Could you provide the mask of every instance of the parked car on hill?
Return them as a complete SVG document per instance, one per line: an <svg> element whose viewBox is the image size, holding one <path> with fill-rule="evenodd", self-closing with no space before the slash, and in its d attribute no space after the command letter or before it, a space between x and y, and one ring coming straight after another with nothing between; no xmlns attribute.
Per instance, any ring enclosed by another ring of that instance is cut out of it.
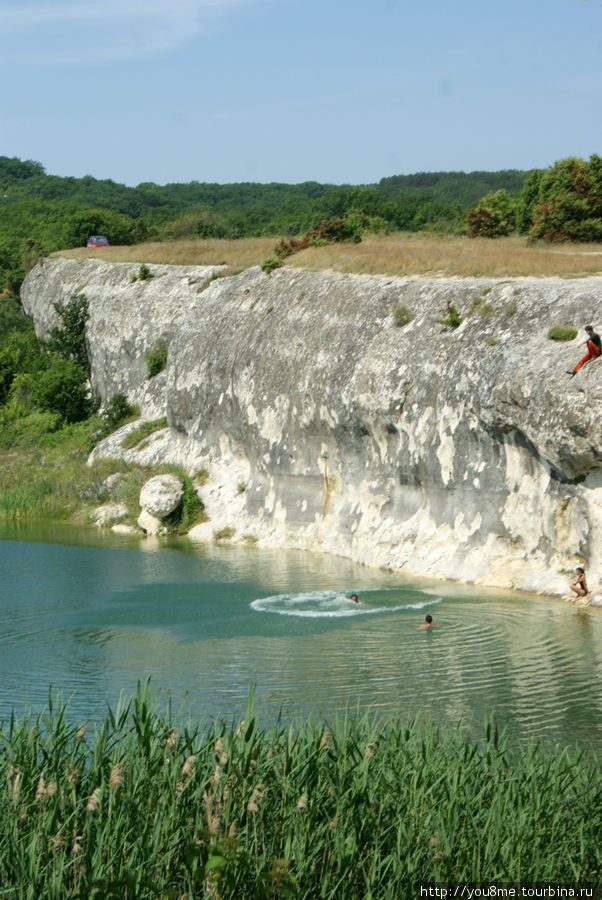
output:
<svg viewBox="0 0 602 900"><path fill-rule="evenodd" d="M105 236L91 236L87 241L87 248L94 248L107 247L109 246L109 242Z"/></svg>

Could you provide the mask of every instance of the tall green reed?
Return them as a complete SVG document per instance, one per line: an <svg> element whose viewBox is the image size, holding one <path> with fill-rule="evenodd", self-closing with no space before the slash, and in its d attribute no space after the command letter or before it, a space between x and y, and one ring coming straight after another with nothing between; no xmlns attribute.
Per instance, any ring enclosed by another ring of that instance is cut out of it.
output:
<svg viewBox="0 0 602 900"><path fill-rule="evenodd" d="M65 707L50 703L47 712L33 721L10 718L0 729L0 780L5 786L0 797L0 896L25 898L112 897L266 898L270 897L381 898L414 897L419 883L457 881L561 881L602 884L600 763L578 751L551 752L534 746L513 754L491 723L479 743L460 730L443 731L426 724L378 723L369 716L348 716L328 727L313 718L293 726L281 722L262 730L251 708L238 726L217 722L204 725L154 708L148 686L107 714L94 729L70 722Z"/></svg>

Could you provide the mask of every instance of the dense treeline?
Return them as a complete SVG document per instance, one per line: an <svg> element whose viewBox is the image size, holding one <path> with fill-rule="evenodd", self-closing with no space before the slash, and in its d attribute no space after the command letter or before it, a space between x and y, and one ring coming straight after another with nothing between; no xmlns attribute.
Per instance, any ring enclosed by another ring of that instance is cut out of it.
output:
<svg viewBox="0 0 602 900"><path fill-rule="evenodd" d="M113 244L130 244L142 241L195 237L233 238L305 233L318 227L324 219L338 219L350 213L359 214L365 227L374 231L425 230L462 231L465 227L465 215L470 204L489 191L503 189L512 192L521 189L525 172L482 173L428 173L384 179L378 185L358 186L320 184L312 181L294 185L245 183L225 185L195 182L160 186L144 182L133 188L104 179L49 176L40 163L0 156L0 288L15 293L25 273L41 254L84 244L91 233L105 234Z"/></svg>
<svg viewBox="0 0 602 900"><path fill-rule="evenodd" d="M468 236L498 237L516 232L527 236L529 240L594 242L602 241L602 157L593 154L588 161L576 158L569 158L559 161L547 170L533 170L527 174L522 191L513 195L503 188L483 197L470 210L467 217Z"/></svg>
<svg viewBox="0 0 602 900"><path fill-rule="evenodd" d="M426 230L492 237L519 232L532 240L602 241L602 159L594 154L589 161L573 158L562 160L546 170L522 171L422 173L384 178L376 185L333 185L308 182L293 185L245 183L224 185L196 182L162 185L143 183L131 188L108 179L61 177L47 174L40 163L0 156L0 291L15 293L28 268L41 256L56 250L83 245L91 233L105 234L114 245L185 238L235 238L308 234L325 221L352 217L370 232Z"/></svg>

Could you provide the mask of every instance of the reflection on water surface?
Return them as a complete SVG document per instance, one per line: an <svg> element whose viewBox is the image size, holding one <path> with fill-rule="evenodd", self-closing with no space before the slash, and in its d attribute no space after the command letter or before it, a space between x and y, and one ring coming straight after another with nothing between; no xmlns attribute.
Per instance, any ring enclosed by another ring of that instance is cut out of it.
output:
<svg viewBox="0 0 602 900"><path fill-rule="evenodd" d="M184 541L154 541L50 525L0 529L0 599L3 625L0 637L0 706L4 718L10 709L45 708L49 686L70 700L71 714L84 719L102 717L107 703L115 704L121 692L131 693L148 675L173 706L183 701L192 714L235 719L243 710L252 684L263 721L282 711L287 718L315 712L328 716L350 707L371 708L379 715L405 718L418 712L441 723L463 721L481 735L484 717L493 711L516 740L537 739L602 747L602 609L581 611L561 601L406 578L364 568L345 560L299 553L242 548L199 547ZM420 629L426 612L433 614L434 628ZM348 600L351 592L359 594L359 605Z"/></svg>

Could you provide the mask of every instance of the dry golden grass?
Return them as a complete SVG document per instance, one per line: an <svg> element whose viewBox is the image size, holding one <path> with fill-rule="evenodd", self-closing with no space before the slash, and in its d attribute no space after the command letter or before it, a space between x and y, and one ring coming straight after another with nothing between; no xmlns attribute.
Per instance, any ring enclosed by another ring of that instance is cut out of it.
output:
<svg viewBox="0 0 602 900"><path fill-rule="evenodd" d="M259 265L272 254L277 239L272 238L252 238L237 240L223 240L217 239L143 243L131 246L115 246L99 249L76 248L71 250L61 251L52 255L74 259L98 259L110 262L122 262L183 265L218 265L225 264L233 268L248 268L255 265Z"/></svg>
<svg viewBox="0 0 602 900"><path fill-rule="evenodd" d="M529 245L524 238L474 239L423 234L396 234L387 236L368 236L360 244L335 244L322 247L311 247L288 258L285 264L312 271L331 270L341 272L406 276L410 275L500 277L524 276L541 277L557 276L572 277L602 274L602 247L598 244ZM272 237L235 240L193 240L143 244L92 250L81 248L61 252L54 255L79 259L92 258L115 262L138 262L181 265L209 265L226 264L235 270L258 265L273 255L276 239Z"/></svg>
<svg viewBox="0 0 602 900"><path fill-rule="evenodd" d="M303 250L287 261L290 265L314 271L328 269L340 272L406 276L410 275L500 277L525 276L553 276L576 277L602 273L602 247L598 245L529 245L524 238L475 239L419 234L396 235L386 236L369 236L359 244L336 244Z"/></svg>

